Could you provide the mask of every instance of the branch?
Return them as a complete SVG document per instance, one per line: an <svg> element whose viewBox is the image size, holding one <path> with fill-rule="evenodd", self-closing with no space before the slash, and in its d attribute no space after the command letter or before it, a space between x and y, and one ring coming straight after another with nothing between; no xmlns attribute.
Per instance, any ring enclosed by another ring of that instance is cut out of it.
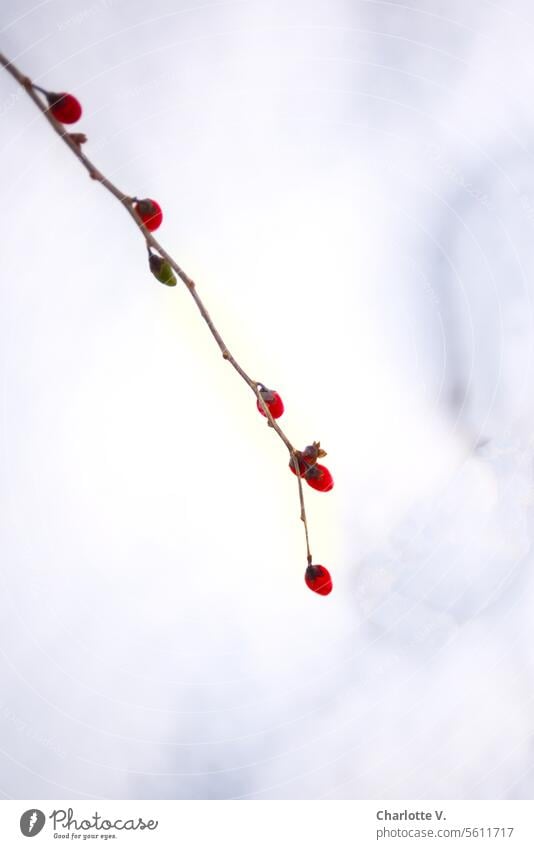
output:
<svg viewBox="0 0 534 849"><path fill-rule="evenodd" d="M273 417L260 392L263 384L252 379L230 352L223 338L218 330L197 291L195 283L154 237L137 215L133 205L135 199L124 193L108 179L101 172L83 152L81 148L79 134L72 134L65 130L64 125L58 121L36 93L35 89L46 92L33 84L30 78L22 74L16 66L0 53L0 63L26 92L51 126L86 170L91 178L99 183L120 202L144 237L147 247L155 249L170 265L184 284L193 298L202 317L206 323L224 358L235 370L254 393L267 419L267 423L276 433L288 449L297 476L300 507L300 518L304 525L308 566L313 562L310 550L308 526L305 507L299 459L295 448Z"/></svg>

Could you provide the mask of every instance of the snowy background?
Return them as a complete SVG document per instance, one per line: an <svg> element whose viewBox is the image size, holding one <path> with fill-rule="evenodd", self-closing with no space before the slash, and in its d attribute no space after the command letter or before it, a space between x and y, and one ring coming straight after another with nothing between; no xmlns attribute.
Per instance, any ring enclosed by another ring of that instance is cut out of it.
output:
<svg viewBox="0 0 534 849"><path fill-rule="evenodd" d="M88 155L127 193L159 199L166 217L157 237L192 275L231 349L254 378L279 389L287 405L283 425L297 446L321 438L337 485L329 496L306 490L314 559L331 569L336 587L329 598L318 597L304 587L304 544L296 490L284 447L263 424L249 391L223 361L186 290L160 287L148 272L142 239L121 207L88 177L7 73L0 74L2 225L1 349L0 792L7 798L532 798L534 791L534 393L533 389L534 131L532 120L534 10L529 0L391 0L243 0L211 3L168 0L4 0L1 46L34 81L53 90L71 90L83 102Z"/></svg>

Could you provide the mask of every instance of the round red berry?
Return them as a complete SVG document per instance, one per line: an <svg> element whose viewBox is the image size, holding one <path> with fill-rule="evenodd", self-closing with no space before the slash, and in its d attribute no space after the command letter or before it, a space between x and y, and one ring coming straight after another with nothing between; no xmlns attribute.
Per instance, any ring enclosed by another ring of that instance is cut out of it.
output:
<svg viewBox="0 0 534 849"><path fill-rule="evenodd" d="M308 484L315 489L322 492L328 492L333 488L334 484L333 478L329 470L321 464L317 463L308 469L305 476Z"/></svg>
<svg viewBox="0 0 534 849"><path fill-rule="evenodd" d="M64 124L72 124L79 120L82 114L82 107L78 100L70 94L66 93L48 93L47 97L49 104L50 111L56 120Z"/></svg>
<svg viewBox="0 0 534 849"><path fill-rule="evenodd" d="M278 418L284 413L284 405L280 395L275 391L264 388L259 390L261 395L274 420ZM257 404L257 408L262 415L266 417L266 415L258 399Z"/></svg>
<svg viewBox="0 0 534 849"><path fill-rule="evenodd" d="M154 231L162 224L163 214L161 208L157 202L152 199L135 200L134 208L145 226L150 231Z"/></svg>
<svg viewBox="0 0 534 849"><path fill-rule="evenodd" d="M323 565L309 565L306 570L305 577L306 585L313 591L321 595L327 595L332 591L333 585L329 571Z"/></svg>

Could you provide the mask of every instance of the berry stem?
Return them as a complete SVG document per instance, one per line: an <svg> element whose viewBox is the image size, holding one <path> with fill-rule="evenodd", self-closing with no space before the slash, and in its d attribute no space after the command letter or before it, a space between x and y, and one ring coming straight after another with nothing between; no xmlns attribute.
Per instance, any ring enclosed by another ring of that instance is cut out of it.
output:
<svg viewBox="0 0 534 849"><path fill-rule="evenodd" d="M304 525L308 565L312 562L309 540L309 535L300 470L295 448L273 417L261 394L264 385L253 380L232 355L198 293L194 282L145 226L134 210L133 204L136 199L124 193L99 171L78 145L60 122L56 120L48 107L44 105L35 90L47 96L47 91L32 83L31 79L20 72L15 65L0 52L0 65L22 86L54 130L84 167L91 178L97 181L118 200L128 213L144 237L149 255L153 248L167 261L188 289L223 356L254 393L266 416L268 425L272 428L286 446L295 463L297 474L300 508L300 518Z"/></svg>

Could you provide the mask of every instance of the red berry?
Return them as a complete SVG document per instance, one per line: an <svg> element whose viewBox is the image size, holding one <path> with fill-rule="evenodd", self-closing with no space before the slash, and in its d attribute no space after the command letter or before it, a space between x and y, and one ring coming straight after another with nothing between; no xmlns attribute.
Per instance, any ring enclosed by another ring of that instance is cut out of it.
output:
<svg viewBox="0 0 534 849"><path fill-rule="evenodd" d="M267 389L265 388L260 389L260 393L273 418L274 419L278 418L284 413L284 404L279 394L275 391ZM264 416L266 415L258 399L257 403L257 407L260 413Z"/></svg>
<svg viewBox="0 0 534 849"><path fill-rule="evenodd" d="M80 119L82 112L82 107L78 100L70 94L66 93L47 93L47 97L49 105L50 111L56 120L64 124L72 124Z"/></svg>
<svg viewBox="0 0 534 849"><path fill-rule="evenodd" d="M161 225L163 216L161 208L157 202L151 199L135 200L134 208L144 224L149 231L154 231Z"/></svg>
<svg viewBox="0 0 534 849"><path fill-rule="evenodd" d="M330 574L326 568L321 565L309 565L306 570L305 577L306 585L313 591L321 595L327 595L332 591L333 585Z"/></svg>
<svg viewBox="0 0 534 849"><path fill-rule="evenodd" d="M333 488L334 484L333 478L329 470L321 464L318 463L308 469L305 476L308 483L311 487L319 491L326 492L330 491Z"/></svg>

